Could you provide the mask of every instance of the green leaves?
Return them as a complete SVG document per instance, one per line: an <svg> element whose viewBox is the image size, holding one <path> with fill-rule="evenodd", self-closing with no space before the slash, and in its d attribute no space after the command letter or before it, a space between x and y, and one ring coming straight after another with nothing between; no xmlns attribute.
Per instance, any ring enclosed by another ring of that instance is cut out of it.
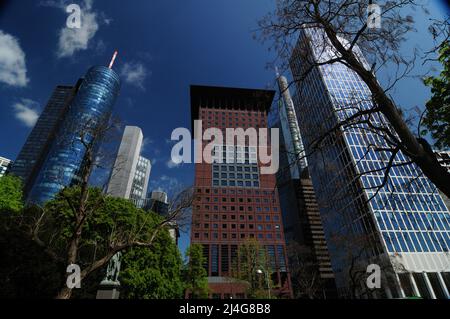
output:
<svg viewBox="0 0 450 319"><path fill-rule="evenodd" d="M16 214L20 212L23 208L22 193L22 189L21 180L13 176L8 175L0 177L0 213L12 213Z"/></svg>
<svg viewBox="0 0 450 319"><path fill-rule="evenodd" d="M182 298L184 289L184 284L181 277L182 263L181 256L176 245L166 229L160 232L151 248L134 248L128 251L123 257L122 263L123 269L120 274L121 290L121 297L128 299L169 299Z"/></svg>
<svg viewBox="0 0 450 319"><path fill-rule="evenodd" d="M430 134L435 140L435 146L442 149L450 147L450 53L450 41L445 41L441 46L439 53L439 60L442 64L444 68L438 77L428 77L423 80L425 85L431 87L432 98L426 103L426 113L423 119L423 124L427 128L420 133Z"/></svg>
<svg viewBox="0 0 450 319"><path fill-rule="evenodd" d="M80 265L87 265L92 262L93 258L105 255L112 243L123 243L134 241L147 242L160 221L159 217L135 207L129 200L104 195L99 188L88 188L88 198L84 206L85 214L85 221L82 228L82 232L79 257ZM63 253L67 243L73 235L78 223L76 216L79 217L79 203L81 191L79 187L71 187L63 190L53 200L46 203L44 208L46 215L44 222L51 232L40 234L48 243L51 239L52 246Z"/></svg>
<svg viewBox="0 0 450 319"><path fill-rule="evenodd" d="M207 273L204 267L205 259L203 255L203 250L202 245L196 244L192 244L189 248L186 254L188 258L188 263L186 264L184 274L186 283L186 287L189 293L192 294L192 299L204 299L208 297L209 290L208 285L207 277Z"/></svg>

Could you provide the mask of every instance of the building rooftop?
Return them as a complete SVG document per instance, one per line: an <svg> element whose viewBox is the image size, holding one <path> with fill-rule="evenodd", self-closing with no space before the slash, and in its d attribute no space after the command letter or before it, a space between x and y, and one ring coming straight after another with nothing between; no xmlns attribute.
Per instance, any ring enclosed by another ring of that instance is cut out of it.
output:
<svg viewBox="0 0 450 319"><path fill-rule="evenodd" d="M231 109L254 110L262 111L268 113L270 110L275 93L275 90L250 89L242 88L220 87L210 86L190 85L191 111L191 126L193 130L193 121L199 118L199 108L202 106L210 106L216 108Z"/></svg>

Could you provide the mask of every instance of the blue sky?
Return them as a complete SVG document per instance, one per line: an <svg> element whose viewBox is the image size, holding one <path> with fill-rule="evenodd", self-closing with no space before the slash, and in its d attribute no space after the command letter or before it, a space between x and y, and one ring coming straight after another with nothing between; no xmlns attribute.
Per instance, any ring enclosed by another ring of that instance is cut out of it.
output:
<svg viewBox="0 0 450 319"><path fill-rule="evenodd" d="M178 127L190 128L189 84L197 84L241 87L264 88L273 84L274 73L264 67L274 57L266 48L252 38L257 19L272 9L274 5L272 0L144 0L74 0L68 1L0 0L0 152L0 156L15 159L39 113L45 105L54 87L59 84L73 84L93 65L107 65L114 50L119 49L119 55L114 68L122 77L122 89L114 111L124 124L140 126L146 139L144 155L153 161L150 188L176 189L193 183L193 166L185 164L177 168L169 163L171 146L169 142L172 130ZM407 79L399 84L392 95L398 104L407 107L422 106L429 97L429 90L417 79ZM65 6L71 2L81 5L85 19L81 36L72 38L63 31L67 17ZM427 32L428 18L418 11L415 15L419 32L413 35L404 49L405 53L417 45L427 48L431 43ZM437 0L429 0L430 17L439 17L444 11L444 4L439 5ZM182 251L188 243L188 236L184 233L181 243ZM419 72L424 70L419 67L415 70Z"/></svg>

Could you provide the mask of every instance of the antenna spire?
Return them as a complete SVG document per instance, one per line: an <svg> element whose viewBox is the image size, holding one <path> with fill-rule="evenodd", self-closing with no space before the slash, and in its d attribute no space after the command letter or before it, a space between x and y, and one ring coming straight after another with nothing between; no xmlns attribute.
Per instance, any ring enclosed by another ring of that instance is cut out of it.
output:
<svg viewBox="0 0 450 319"><path fill-rule="evenodd" d="M113 66L115 61L118 54L118 51L116 50L113 55L113 56L109 65L109 69L112 69Z"/></svg>

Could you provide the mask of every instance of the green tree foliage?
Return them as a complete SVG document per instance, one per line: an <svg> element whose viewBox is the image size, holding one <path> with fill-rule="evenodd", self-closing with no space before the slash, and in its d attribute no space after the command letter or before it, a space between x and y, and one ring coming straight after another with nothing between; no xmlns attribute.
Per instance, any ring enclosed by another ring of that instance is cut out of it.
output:
<svg viewBox="0 0 450 319"><path fill-rule="evenodd" d="M435 140L436 147L441 148L446 148L450 147L450 41L445 41L441 46L439 52L439 60L444 68L440 75L435 77L431 76L424 79L424 83L431 88L432 98L426 103L426 113L423 119L423 123L426 128L423 133L425 134L430 133Z"/></svg>
<svg viewBox="0 0 450 319"><path fill-rule="evenodd" d="M15 176L8 175L0 177L0 213L8 212L12 213L16 213L20 212L23 207L22 196L23 196L22 191L22 187L21 180Z"/></svg>
<svg viewBox="0 0 450 319"><path fill-rule="evenodd" d="M80 199L80 187L71 187L63 190L43 207L28 207L20 213L2 214L1 218L0 231L0 296L34 297L55 297L61 287L65 287L66 258L68 249L68 244L76 230L77 221L75 215L77 203ZM181 260L165 229L157 230L161 224L162 218L153 213L138 209L128 200L106 196L98 188L89 188L85 208L88 213L82 228L75 263L79 265L82 271L81 290L76 290L74 297L81 298L92 298L104 273L109 257L116 252L111 247L124 247L122 251L130 250L130 254L143 257L138 261L146 263L144 270L147 273L159 273L160 278L152 278L149 284L155 287L163 282L164 278L175 278L176 273L180 276ZM180 280L160 288L151 296L172 297L180 296ZM131 271L124 270L129 279L133 279L132 272L137 269L135 264L128 262ZM132 289L142 288L129 284L128 289L129 296L133 294ZM125 254L127 261L131 258ZM140 291L133 295L138 296Z"/></svg>
<svg viewBox="0 0 450 319"><path fill-rule="evenodd" d="M247 290L247 294L248 298L253 298L257 299L262 298L268 298L268 287L274 288L274 286L270 276L271 270L265 250L256 239L249 239L239 246L238 253L239 263L232 265L232 277L233 277L246 282L250 285Z"/></svg>
<svg viewBox="0 0 450 319"><path fill-rule="evenodd" d="M207 299L209 292L207 277L207 272L204 267L205 261L205 257L203 256L203 252L202 245L196 244L192 244L188 249L186 255L188 261L185 267L184 275L186 284L186 288L188 292L192 297L192 299Z"/></svg>
<svg viewBox="0 0 450 319"><path fill-rule="evenodd" d="M154 215L138 209L129 201L124 199L106 196L97 188L90 188L86 208L90 212L81 230L83 235L81 238L78 262L81 268L89 267L93 259L105 255L109 252L111 244L126 243L136 236L138 240L145 241L149 239L158 221ZM63 189L52 201L47 202L44 208L45 214L43 222L49 230L40 232L40 238L47 243L59 255L63 256L67 249L67 242L73 234L77 223L74 211L80 196L79 186Z"/></svg>
<svg viewBox="0 0 450 319"><path fill-rule="evenodd" d="M184 287L181 274L182 270L182 260L181 255L176 245L166 229L160 232L151 248L134 248L125 253L122 259L122 269L120 274L121 290L121 298L130 299L175 299L183 297Z"/></svg>
<svg viewBox="0 0 450 319"><path fill-rule="evenodd" d="M0 299L35 298L53 298L64 279L63 275L65 270L64 266L60 263L54 262L44 249L24 235L21 229L13 225L7 225L3 222L0 226Z"/></svg>

